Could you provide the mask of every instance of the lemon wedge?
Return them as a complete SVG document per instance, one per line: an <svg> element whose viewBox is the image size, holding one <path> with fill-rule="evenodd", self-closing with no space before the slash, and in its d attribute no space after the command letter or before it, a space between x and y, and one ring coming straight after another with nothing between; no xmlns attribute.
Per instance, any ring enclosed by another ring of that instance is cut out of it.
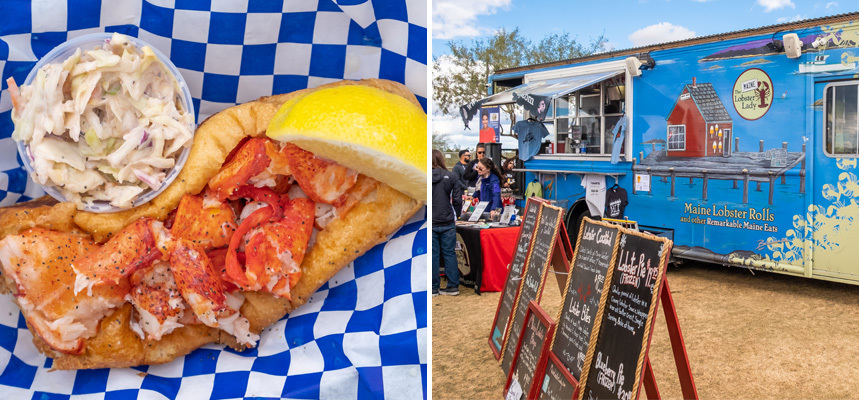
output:
<svg viewBox="0 0 859 400"><path fill-rule="evenodd" d="M266 134L272 139L291 143L320 157L331 160L382 182L419 201L427 201L427 118L423 110L402 97L371 87L356 85L348 85L319 90L290 100L281 107L269 124Z"/></svg>

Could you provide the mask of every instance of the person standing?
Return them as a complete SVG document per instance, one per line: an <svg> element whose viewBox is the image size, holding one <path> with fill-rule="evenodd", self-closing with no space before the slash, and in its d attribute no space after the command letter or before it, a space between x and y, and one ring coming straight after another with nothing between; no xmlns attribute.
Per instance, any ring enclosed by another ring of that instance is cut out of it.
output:
<svg viewBox="0 0 859 400"><path fill-rule="evenodd" d="M463 175L464 181L467 187L476 187L476 183L478 178L478 175L475 169L476 169L477 162L485 157L485 145L482 143L478 143L475 150L476 158L471 160L465 167Z"/></svg>
<svg viewBox="0 0 859 400"><path fill-rule="evenodd" d="M462 204L462 187L455 175L447 170L443 155L439 150L433 149L432 154L432 258L433 265L432 276L432 293L434 297L439 294L455 296L459 294L459 275L458 264L454 251L456 236L456 227L455 222L461 212ZM444 260L445 272L448 282L446 288L440 290L440 282L439 273L441 260Z"/></svg>
<svg viewBox="0 0 859 400"><path fill-rule="evenodd" d="M501 174L495 166L490 158L486 157L477 162L476 169L479 176L478 190L475 192L475 196L481 201L489 201L487 208L490 211L490 218L494 219L497 214L497 210L502 208L501 193Z"/></svg>
<svg viewBox="0 0 859 400"><path fill-rule="evenodd" d="M453 166L452 170L464 187L468 186L466 181L463 176L466 170L466 166L469 162L471 158L470 150L464 149L459 151L459 161Z"/></svg>

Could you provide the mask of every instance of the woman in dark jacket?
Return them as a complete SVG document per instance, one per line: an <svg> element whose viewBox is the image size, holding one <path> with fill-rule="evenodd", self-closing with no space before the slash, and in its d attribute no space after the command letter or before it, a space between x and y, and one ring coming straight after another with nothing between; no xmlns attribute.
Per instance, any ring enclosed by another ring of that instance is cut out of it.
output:
<svg viewBox="0 0 859 400"><path fill-rule="evenodd" d="M490 158L486 157L479 161L475 168L479 176L478 183L478 188L474 196L481 201L489 201L487 208L490 211L490 218L494 219L497 213L497 210L502 208L501 193L501 174L495 166Z"/></svg>
<svg viewBox="0 0 859 400"><path fill-rule="evenodd" d="M459 276L458 265L454 250L456 238L456 227L455 222L462 209L462 185L455 174L447 170L442 152L434 149L432 153L432 206L432 260L433 264L432 277L432 292L434 296L440 293L444 295L458 295ZM441 258L444 260L445 274L448 280L447 288L439 290L440 282L439 274Z"/></svg>

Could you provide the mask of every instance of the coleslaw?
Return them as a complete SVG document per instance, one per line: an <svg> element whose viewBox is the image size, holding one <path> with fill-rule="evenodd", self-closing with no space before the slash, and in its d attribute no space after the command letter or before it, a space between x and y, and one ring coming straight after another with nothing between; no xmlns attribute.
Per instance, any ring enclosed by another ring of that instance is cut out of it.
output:
<svg viewBox="0 0 859 400"><path fill-rule="evenodd" d="M34 180L46 187L54 187L67 201L77 203L79 210L98 202L107 202L114 207L129 208L138 205L142 194L161 189L181 153L192 144L194 119L193 110L187 110L177 80L149 46L138 47L126 36L115 33L98 47L85 51L79 48L62 63L48 63L41 67L30 84L17 87L12 77L8 80L13 106L12 119L15 125L12 139L24 144Z"/></svg>

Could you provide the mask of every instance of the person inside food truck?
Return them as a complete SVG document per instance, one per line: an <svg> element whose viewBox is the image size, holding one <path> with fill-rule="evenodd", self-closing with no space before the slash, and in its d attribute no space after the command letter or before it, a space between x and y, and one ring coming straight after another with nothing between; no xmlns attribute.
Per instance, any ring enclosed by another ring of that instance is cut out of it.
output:
<svg viewBox="0 0 859 400"><path fill-rule="evenodd" d="M501 174L490 158L486 157L480 160L475 167L479 177L477 185L478 189L473 196L480 200L489 202L486 209L490 211L490 219L495 220L500 213L499 211L502 207L501 192Z"/></svg>

